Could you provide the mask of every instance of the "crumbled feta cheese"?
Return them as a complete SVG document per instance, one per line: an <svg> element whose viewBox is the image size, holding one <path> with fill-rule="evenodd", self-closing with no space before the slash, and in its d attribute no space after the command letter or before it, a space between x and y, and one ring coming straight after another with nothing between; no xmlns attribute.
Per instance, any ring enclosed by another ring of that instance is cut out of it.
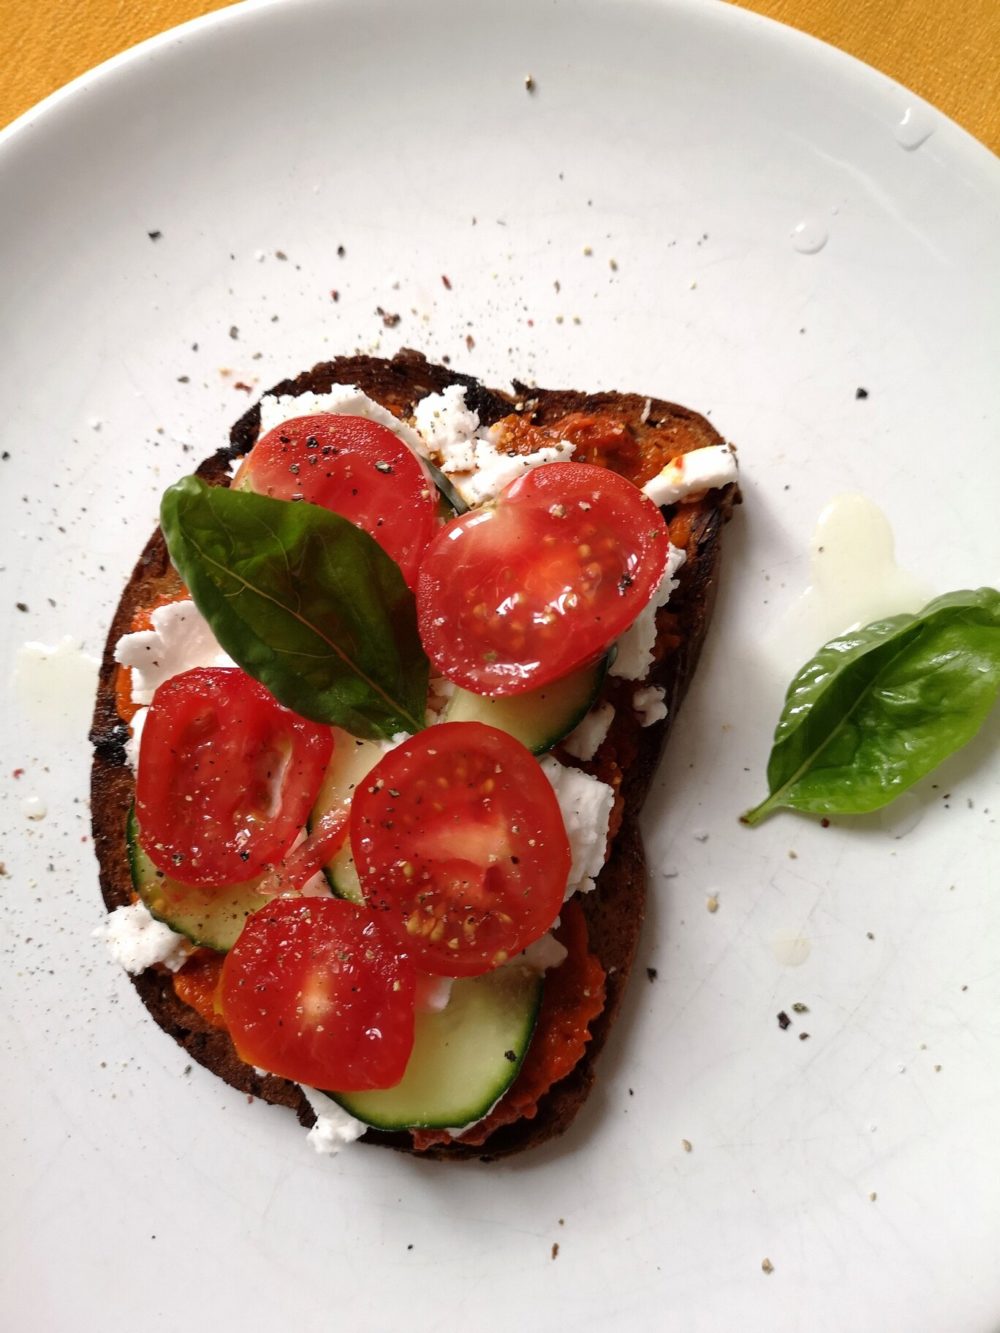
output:
<svg viewBox="0 0 1000 1333"><path fill-rule="evenodd" d="M438 1013L443 1011L449 1003L454 982L454 978L442 976L426 979L418 1001L417 1012L432 1013Z"/></svg>
<svg viewBox="0 0 1000 1333"><path fill-rule="evenodd" d="M664 701L665 695L665 689L659 686L649 686L638 689L633 695L632 704L634 709L639 716L643 727L647 727L667 717L667 708Z"/></svg>
<svg viewBox="0 0 1000 1333"><path fill-rule="evenodd" d="M468 474L455 474L453 481L463 500L472 507L493 498L506 486L535 467L546 463L571 460L575 447L570 441L561 441L550 447L544 447L530 454L508 454L498 450L491 438L478 438L474 446L474 471Z"/></svg>
<svg viewBox="0 0 1000 1333"><path fill-rule="evenodd" d="M190 949L187 941L168 926L154 918L141 901L128 906L118 907L92 932L93 937L104 940L114 961L134 976L156 963L162 963L172 971L177 971L189 957Z"/></svg>
<svg viewBox="0 0 1000 1333"><path fill-rule="evenodd" d="M121 665L132 668L132 698L137 705L149 705L156 688L171 677L196 667L232 667L236 664L223 652L210 627L191 600L167 603L155 609L151 616L152 629L123 635L115 647L115 660Z"/></svg>
<svg viewBox="0 0 1000 1333"><path fill-rule="evenodd" d="M309 392L298 395L264 395L260 402L260 435L264 434L287 421L300 417L326 413L364 417L388 428L420 457L427 457L427 447L419 434L384 407L370 398L354 385L333 384L328 392L319 394Z"/></svg>
<svg viewBox="0 0 1000 1333"><path fill-rule="evenodd" d="M737 463L734 453L725 445L713 445L694 450L670 461L661 471L642 488L644 493L659 506L673 504L691 495L711 489L722 487L737 480Z"/></svg>
<svg viewBox="0 0 1000 1333"><path fill-rule="evenodd" d="M588 760L593 758L606 736L614 716L615 709L611 703L605 701L587 713L578 725L562 742L562 746L568 753L581 760Z"/></svg>
<svg viewBox="0 0 1000 1333"><path fill-rule="evenodd" d="M335 1155L345 1146L357 1140L368 1129L364 1123L350 1116L335 1100L312 1088L302 1085L302 1091L316 1116L316 1122L308 1132L307 1139L317 1153L325 1155Z"/></svg>
<svg viewBox="0 0 1000 1333"><path fill-rule="evenodd" d="M588 892L594 888L594 882L605 862L609 822L614 800L614 790L607 784L580 770L563 765L552 756L545 756L539 762L555 792L569 839L572 861L565 898L576 892Z"/></svg>
<svg viewBox="0 0 1000 1333"><path fill-rule="evenodd" d="M439 457L441 469L447 474L470 471L475 465L475 436L480 424L479 415L466 405L466 390L464 385L449 385L441 394L429 394L417 404L414 414L414 422L429 451Z"/></svg>
<svg viewBox="0 0 1000 1333"><path fill-rule="evenodd" d="M567 956L568 950L551 933L547 933L527 947L513 962L511 966L520 964L540 973L559 966Z"/></svg>
<svg viewBox="0 0 1000 1333"><path fill-rule="evenodd" d="M412 737L410 733L403 732L393 733L391 739L377 742L383 754L387 754Z"/></svg>
<svg viewBox="0 0 1000 1333"><path fill-rule="evenodd" d="M609 670L610 675L630 680L642 680L652 664L656 637L656 611L667 603L678 582L675 575L686 559L686 551L670 544L666 568L660 584L650 601L632 624L617 641L617 654Z"/></svg>
<svg viewBox="0 0 1000 1333"><path fill-rule="evenodd" d="M126 760L133 773L137 772L141 741L142 730L148 713L148 707L144 706L139 708L132 718L130 725L130 735L124 746Z"/></svg>

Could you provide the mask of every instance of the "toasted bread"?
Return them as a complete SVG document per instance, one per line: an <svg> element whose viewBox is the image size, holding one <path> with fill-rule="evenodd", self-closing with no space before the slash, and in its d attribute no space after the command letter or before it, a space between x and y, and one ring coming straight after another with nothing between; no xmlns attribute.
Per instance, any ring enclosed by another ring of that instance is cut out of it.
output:
<svg viewBox="0 0 1000 1333"><path fill-rule="evenodd" d="M644 912L645 872L638 820L666 735L693 674L712 610L718 578L721 530L739 496L733 484L665 510L673 544L686 552L676 591L658 614L656 660L646 683L664 688L667 718L644 728L630 705L635 682L608 677L604 696L617 705L611 729L594 762L579 765L613 784L618 794L610 852L595 891L582 897L591 948L607 974L605 1008L591 1026L591 1041L578 1065L540 1100L536 1116L499 1128L480 1146L455 1141L426 1148L424 1155L441 1159L498 1158L539 1144L563 1131L577 1114L593 1082L595 1062L615 1020L636 951ZM600 414L623 425L629 448L611 462L635 481L637 468L650 475L671 458L723 440L704 418L684 408L642 395L534 389L515 383L516 396L486 388L470 377L431 363L414 351L402 351L390 360L359 356L329 361L274 387L272 394L324 393L335 383L356 385L399 417L409 418L419 400L450 385L461 385L484 426L515 416L543 429L555 429L573 414ZM157 529L146 546L125 589L112 622L102 662L93 726L92 819L102 892L108 911L131 902L132 888L126 848L126 819L134 794L134 779L124 757L128 728L116 711L114 646L139 609L154 603L173 577L163 535ZM257 1071L240 1061L226 1032L210 1025L176 996L169 972L153 967L133 980L153 1018L195 1059L241 1091L293 1109L305 1126L316 1118L298 1085ZM259 408L255 405L232 427L230 443L198 468L200 477L225 486L230 462L253 447L259 431ZM363 1140L413 1151L412 1136L369 1131Z"/></svg>

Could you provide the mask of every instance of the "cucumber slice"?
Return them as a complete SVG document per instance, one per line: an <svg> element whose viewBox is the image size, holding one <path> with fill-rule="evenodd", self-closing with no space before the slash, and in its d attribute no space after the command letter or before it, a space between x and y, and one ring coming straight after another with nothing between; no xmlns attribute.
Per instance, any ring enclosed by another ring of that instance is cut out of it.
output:
<svg viewBox="0 0 1000 1333"><path fill-rule="evenodd" d="M441 721L476 721L491 725L513 736L535 754L545 753L572 730L588 712L602 686L611 658L606 655L597 662L582 668L559 680L522 694L491 699L457 687L442 712Z"/></svg>
<svg viewBox="0 0 1000 1333"><path fill-rule="evenodd" d="M326 811L336 806L349 803L357 785L371 770L384 754L382 743L357 739L339 728L332 728L334 739L334 750L308 822L310 831ZM364 899L350 846L350 840L346 839L324 870L333 892L337 896L361 903Z"/></svg>
<svg viewBox="0 0 1000 1333"><path fill-rule="evenodd" d="M223 888L201 888L180 883L157 868L141 848L138 825L133 806L129 813L126 832L132 883L138 895L153 916L190 940L193 944L210 948L219 952L227 952L236 941L248 916L262 906L266 900L259 890L260 878Z"/></svg>
<svg viewBox="0 0 1000 1333"><path fill-rule="evenodd" d="M536 1022L543 984L540 974L517 964L478 977L455 980L447 1008L438 1012L417 1015L415 1045L402 1081L393 1088L374 1092L329 1094L354 1117L384 1131L411 1128L458 1128L484 1117L513 1081L519 1071Z"/></svg>

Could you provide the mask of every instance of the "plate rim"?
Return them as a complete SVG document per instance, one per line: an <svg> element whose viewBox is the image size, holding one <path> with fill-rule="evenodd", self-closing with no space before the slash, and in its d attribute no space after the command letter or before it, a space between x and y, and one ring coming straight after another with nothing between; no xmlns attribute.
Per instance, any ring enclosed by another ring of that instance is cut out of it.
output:
<svg viewBox="0 0 1000 1333"><path fill-rule="evenodd" d="M945 112L891 76L866 61L810 33L726 0L623 0L604 0L604 9L631 8L675 12L701 23L741 26L756 37L802 53L809 59L824 62L836 72L869 82L874 79L883 91L895 91L937 118L935 136L943 128L948 151L967 156L974 169L985 174L995 172L1000 186L1000 156ZM282 12L347 9L353 0L238 0L164 30L110 57L62 85L0 129L0 169L4 169L7 152L33 130L53 120L65 105L145 60L155 60L180 49L191 39L232 24L256 23L258 15L277 10ZM565 10L580 7L581 0L568 0ZM400 0L382 0L389 4Z"/></svg>

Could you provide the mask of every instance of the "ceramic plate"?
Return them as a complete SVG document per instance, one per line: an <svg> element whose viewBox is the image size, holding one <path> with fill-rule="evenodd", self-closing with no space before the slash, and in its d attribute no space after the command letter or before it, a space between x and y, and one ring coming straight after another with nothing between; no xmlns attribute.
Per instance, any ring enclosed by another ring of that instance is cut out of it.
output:
<svg viewBox="0 0 1000 1333"><path fill-rule="evenodd" d="M16 673L2 738L4 1184L2 1303L15 1327L37 1329L581 1329L967 1331L995 1329L1000 1321L1000 1149L1000 973L996 963L997 721L896 811L827 827L785 814L751 833L736 818L761 792L770 732L792 666L783 635L810 575L809 541L822 508L845 491L867 495L890 523L904 579L889 599L998 581L1000 166L980 145L886 78L802 36L722 5L673 3L287 1L227 10L130 52L60 93L0 137L3 437L0 549L4 679ZM86 800L91 669L120 589L152 527L161 488L214 449L260 389L331 354L406 345L491 381L647 391L701 409L740 449L746 502L727 533L725 579L708 648L646 813L652 897L638 967L596 1090L565 1138L506 1165L447 1167L365 1148L319 1159L290 1115L246 1100L191 1063L151 1021L91 933L101 916Z"/></svg>

